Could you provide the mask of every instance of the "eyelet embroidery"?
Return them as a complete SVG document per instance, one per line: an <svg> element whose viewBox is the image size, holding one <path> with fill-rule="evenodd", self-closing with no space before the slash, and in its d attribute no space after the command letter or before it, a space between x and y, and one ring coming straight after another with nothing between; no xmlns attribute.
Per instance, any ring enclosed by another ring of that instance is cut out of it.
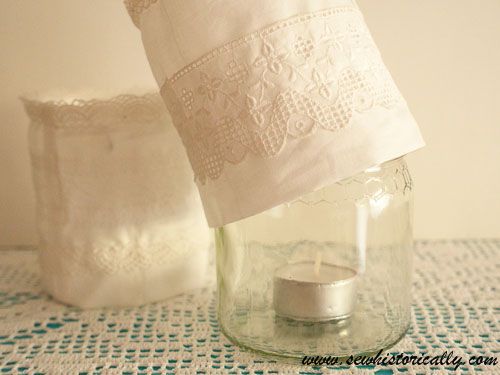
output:
<svg viewBox="0 0 500 375"><path fill-rule="evenodd" d="M341 7L290 18L219 47L177 72L163 84L161 92L186 147L197 181L203 185L208 178L214 180L219 178L223 172L225 163L238 164L250 153L263 158L277 157L286 145L288 138L301 139L321 130L332 132L348 127L354 114L368 111L375 107L391 108L403 100L386 69L359 11L352 7Z"/></svg>

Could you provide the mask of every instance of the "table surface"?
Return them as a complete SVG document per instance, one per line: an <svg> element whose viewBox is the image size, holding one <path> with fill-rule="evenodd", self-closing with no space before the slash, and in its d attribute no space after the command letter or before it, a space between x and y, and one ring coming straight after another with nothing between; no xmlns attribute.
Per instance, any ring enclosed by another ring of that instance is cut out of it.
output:
<svg viewBox="0 0 500 375"><path fill-rule="evenodd" d="M222 334L217 323L214 292L212 287L165 301L134 308L84 310L59 304L41 290L35 250L10 248L0 252L0 374L190 374L324 374L328 373L385 374L437 374L456 373L449 367L444 366L334 367L312 367L261 356L238 348L229 342ZM388 352L395 353L439 355L447 349L467 361L473 356L500 357L500 297L498 288L500 284L500 239L486 240L462 240L420 241L416 242L412 326L406 337ZM462 374L479 373L483 374L500 373L500 366L474 366L467 364L460 367Z"/></svg>

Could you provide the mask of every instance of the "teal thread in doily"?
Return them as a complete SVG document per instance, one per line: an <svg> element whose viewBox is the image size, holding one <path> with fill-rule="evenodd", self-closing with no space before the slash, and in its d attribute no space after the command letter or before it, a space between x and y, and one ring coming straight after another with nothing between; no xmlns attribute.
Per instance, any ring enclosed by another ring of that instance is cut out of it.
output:
<svg viewBox="0 0 500 375"><path fill-rule="evenodd" d="M215 297L211 288L165 301L135 308L82 310L57 303L40 290L35 251L0 251L0 374L145 374L310 374L347 373L384 375L389 374L455 374L454 368L440 367L391 366L386 368L376 367L305 367L243 351L233 345L222 335L217 322ZM470 240L466 241L422 241L417 244L415 260L414 300L412 326L405 338L388 352L396 353L437 355L446 350L451 350L467 359L471 356L500 356L500 338L498 322L500 317L500 297L496 288L500 283L499 261L500 240ZM461 366L462 374L487 373L500 373L500 367L475 366Z"/></svg>

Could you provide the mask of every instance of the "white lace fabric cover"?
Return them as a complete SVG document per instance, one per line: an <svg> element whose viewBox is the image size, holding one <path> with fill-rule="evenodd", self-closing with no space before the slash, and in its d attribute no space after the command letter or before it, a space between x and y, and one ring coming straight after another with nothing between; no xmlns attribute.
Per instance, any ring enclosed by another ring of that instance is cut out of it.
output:
<svg viewBox="0 0 500 375"><path fill-rule="evenodd" d="M414 119L385 66L356 4L351 0L289 0L285 1L251 0L124 0L135 24L140 28L146 52L163 97L186 148L196 179L209 225L215 227L258 213L353 175L372 166L395 158L422 147L424 143Z"/></svg>
<svg viewBox="0 0 500 375"><path fill-rule="evenodd" d="M137 305L166 298L204 285L210 242L208 229L185 152L159 95L149 94L144 96L124 95L107 100L76 100L68 103L24 100L25 108L30 118L29 143L37 202L37 218L39 230L41 275L45 289L59 301L83 307Z"/></svg>

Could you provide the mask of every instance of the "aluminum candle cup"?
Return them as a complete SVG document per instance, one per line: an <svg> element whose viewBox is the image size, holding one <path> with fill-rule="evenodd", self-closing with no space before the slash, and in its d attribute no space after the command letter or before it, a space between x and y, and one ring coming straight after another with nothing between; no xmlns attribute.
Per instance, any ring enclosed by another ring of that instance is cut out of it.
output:
<svg viewBox="0 0 500 375"><path fill-rule="evenodd" d="M277 269L274 278L274 289L273 302L276 315L300 321L322 321L339 320L347 318L352 314L356 300L356 284L357 272L351 268L323 263L318 266L315 262L306 261L287 265Z"/></svg>

